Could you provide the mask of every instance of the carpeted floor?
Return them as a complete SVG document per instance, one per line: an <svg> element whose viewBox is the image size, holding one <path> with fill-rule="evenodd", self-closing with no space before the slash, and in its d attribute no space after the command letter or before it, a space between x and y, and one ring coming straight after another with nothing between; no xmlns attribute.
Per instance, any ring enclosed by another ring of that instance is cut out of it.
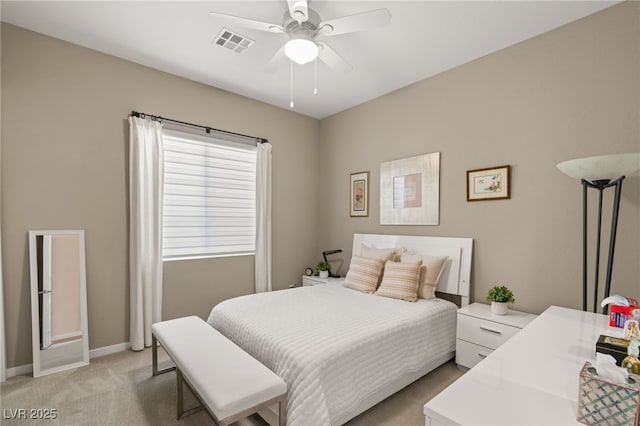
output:
<svg viewBox="0 0 640 426"><path fill-rule="evenodd" d="M128 351L93 359L89 366L37 378L22 376L13 377L1 385L0 391L1 425L25 425L29 424L46 425L214 425L212 421L203 410L180 421L175 420L175 407L176 389L174 372L151 377L151 349L140 352ZM456 367L454 361L450 361L349 422L349 426L379 425L390 426L424 426L423 404L463 374ZM237 423L238 426L263 426L267 423L257 416L252 416ZM55 410L56 420L31 419L31 415L43 415L47 410ZM195 407L196 401L185 387L185 408ZM159 356L161 366L166 356ZM309 426L314 426L313 419L309 419ZM31 409L43 409L32 413Z"/></svg>

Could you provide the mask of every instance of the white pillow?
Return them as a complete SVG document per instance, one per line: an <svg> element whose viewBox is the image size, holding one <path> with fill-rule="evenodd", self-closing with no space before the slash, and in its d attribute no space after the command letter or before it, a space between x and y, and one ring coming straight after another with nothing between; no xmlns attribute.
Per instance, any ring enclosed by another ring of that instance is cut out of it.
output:
<svg viewBox="0 0 640 426"><path fill-rule="evenodd" d="M447 260L447 256L430 256L406 252L401 254L401 262L414 264L421 263L422 267L421 268L418 289L417 293L419 298L426 299L431 299L435 298L435 293L439 280L446 265Z"/></svg>
<svg viewBox="0 0 640 426"><path fill-rule="evenodd" d="M376 248L370 247L365 244L362 244L360 254L361 257L376 259L380 259L384 261L383 262L388 260L395 261L397 257L402 250L398 248Z"/></svg>

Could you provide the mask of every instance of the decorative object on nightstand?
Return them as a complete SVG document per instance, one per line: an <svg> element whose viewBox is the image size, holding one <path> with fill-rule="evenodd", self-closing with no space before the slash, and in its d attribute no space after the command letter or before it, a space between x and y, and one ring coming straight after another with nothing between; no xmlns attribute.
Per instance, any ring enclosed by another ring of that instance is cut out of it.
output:
<svg viewBox="0 0 640 426"><path fill-rule="evenodd" d="M597 311L600 258L600 251L603 191L610 187L615 187L615 193L613 204L608 259L603 298L607 298L610 293L611 279L615 247L616 233L619 211L621 188L622 182L626 176L634 173L640 169L640 153L628 153L582 158L565 161L557 164L557 168L568 176L581 180L583 188L583 311L587 311L587 212L588 188L595 188L599 193L595 266L593 297L593 312ZM602 309L605 314L609 311L607 305Z"/></svg>
<svg viewBox="0 0 640 426"><path fill-rule="evenodd" d="M530 322L535 319L536 315L513 310L509 310L509 315L501 316L492 313L489 304L474 303L458 310L456 340L456 362L460 367L471 368L526 326Z"/></svg>
<svg viewBox="0 0 640 426"><path fill-rule="evenodd" d="M486 297L486 300L491 302L491 311L498 315L506 315L508 312L508 304L512 304L515 303L515 298L512 292L508 287L504 286L495 286L490 288Z"/></svg>
<svg viewBox="0 0 640 426"><path fill-rule="evenodd" d="M316 269L318 270L320 279L321 278L328 278L329 276L330 265L329 263L325 261L321 261L316 265Z"/></svg>
<svg viewBox="0 0 640 426"><path fill-rule="evenodd" d="M328 277L335 278L340 278L340 275L336 274L334 274L331 270L331 266L327 259L327 255L342 253L342 249L336 249L334 250L323 251L322 253L324 262L328 264L329 265L328 272Z"/></svg>

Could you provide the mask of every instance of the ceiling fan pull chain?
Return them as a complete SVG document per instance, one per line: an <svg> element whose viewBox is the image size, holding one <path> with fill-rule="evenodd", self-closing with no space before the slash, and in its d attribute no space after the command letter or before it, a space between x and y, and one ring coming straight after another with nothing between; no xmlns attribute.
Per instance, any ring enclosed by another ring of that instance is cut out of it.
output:
<svg viewBox="0 0 640 426"><path fill-rule="evenodd" d="M316 59L314 61L314 89L313 94L316 95L317 95L318 91L317 84L317 71L318 59L316 56Z"/></svg>
<svg viewBox="0 0 640 426"><path fill-rule="evenodd" d="M293 93L293 61L290 61L290 108L294 108Z"/></svg>

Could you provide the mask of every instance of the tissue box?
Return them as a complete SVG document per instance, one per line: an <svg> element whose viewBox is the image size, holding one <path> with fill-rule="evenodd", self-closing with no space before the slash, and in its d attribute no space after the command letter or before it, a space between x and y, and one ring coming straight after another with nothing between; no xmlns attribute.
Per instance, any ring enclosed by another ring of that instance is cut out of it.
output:
<svg viewBox="0 0 640 426"><path fill-rule="evenodd" d="M611 305L609 313L609 325L613 327L623 328L626 321L632 318L631 312L636 309L640 309L640 305L636 299L627 297L627 300L630 306L616 305Z"/></svg>
<svg viewBox="0 0 640 426"><path fill-rule="evenodd" d="M599 378L594 367L587 361L580 372L577 418L578 422L589 425L608 426L637 425L640 420L640 389L637 381L632 384L618 384L609 382Z"/></svg>
<svg viewBox="0 0 640 426"><path fill-rule="evenodd" d="M618 366L621 366L624 359L628 354L629 340L625 339L608 336L604 335L600 335L596 344L596 351L601 353L610 355L614 357Z"/></svg>

